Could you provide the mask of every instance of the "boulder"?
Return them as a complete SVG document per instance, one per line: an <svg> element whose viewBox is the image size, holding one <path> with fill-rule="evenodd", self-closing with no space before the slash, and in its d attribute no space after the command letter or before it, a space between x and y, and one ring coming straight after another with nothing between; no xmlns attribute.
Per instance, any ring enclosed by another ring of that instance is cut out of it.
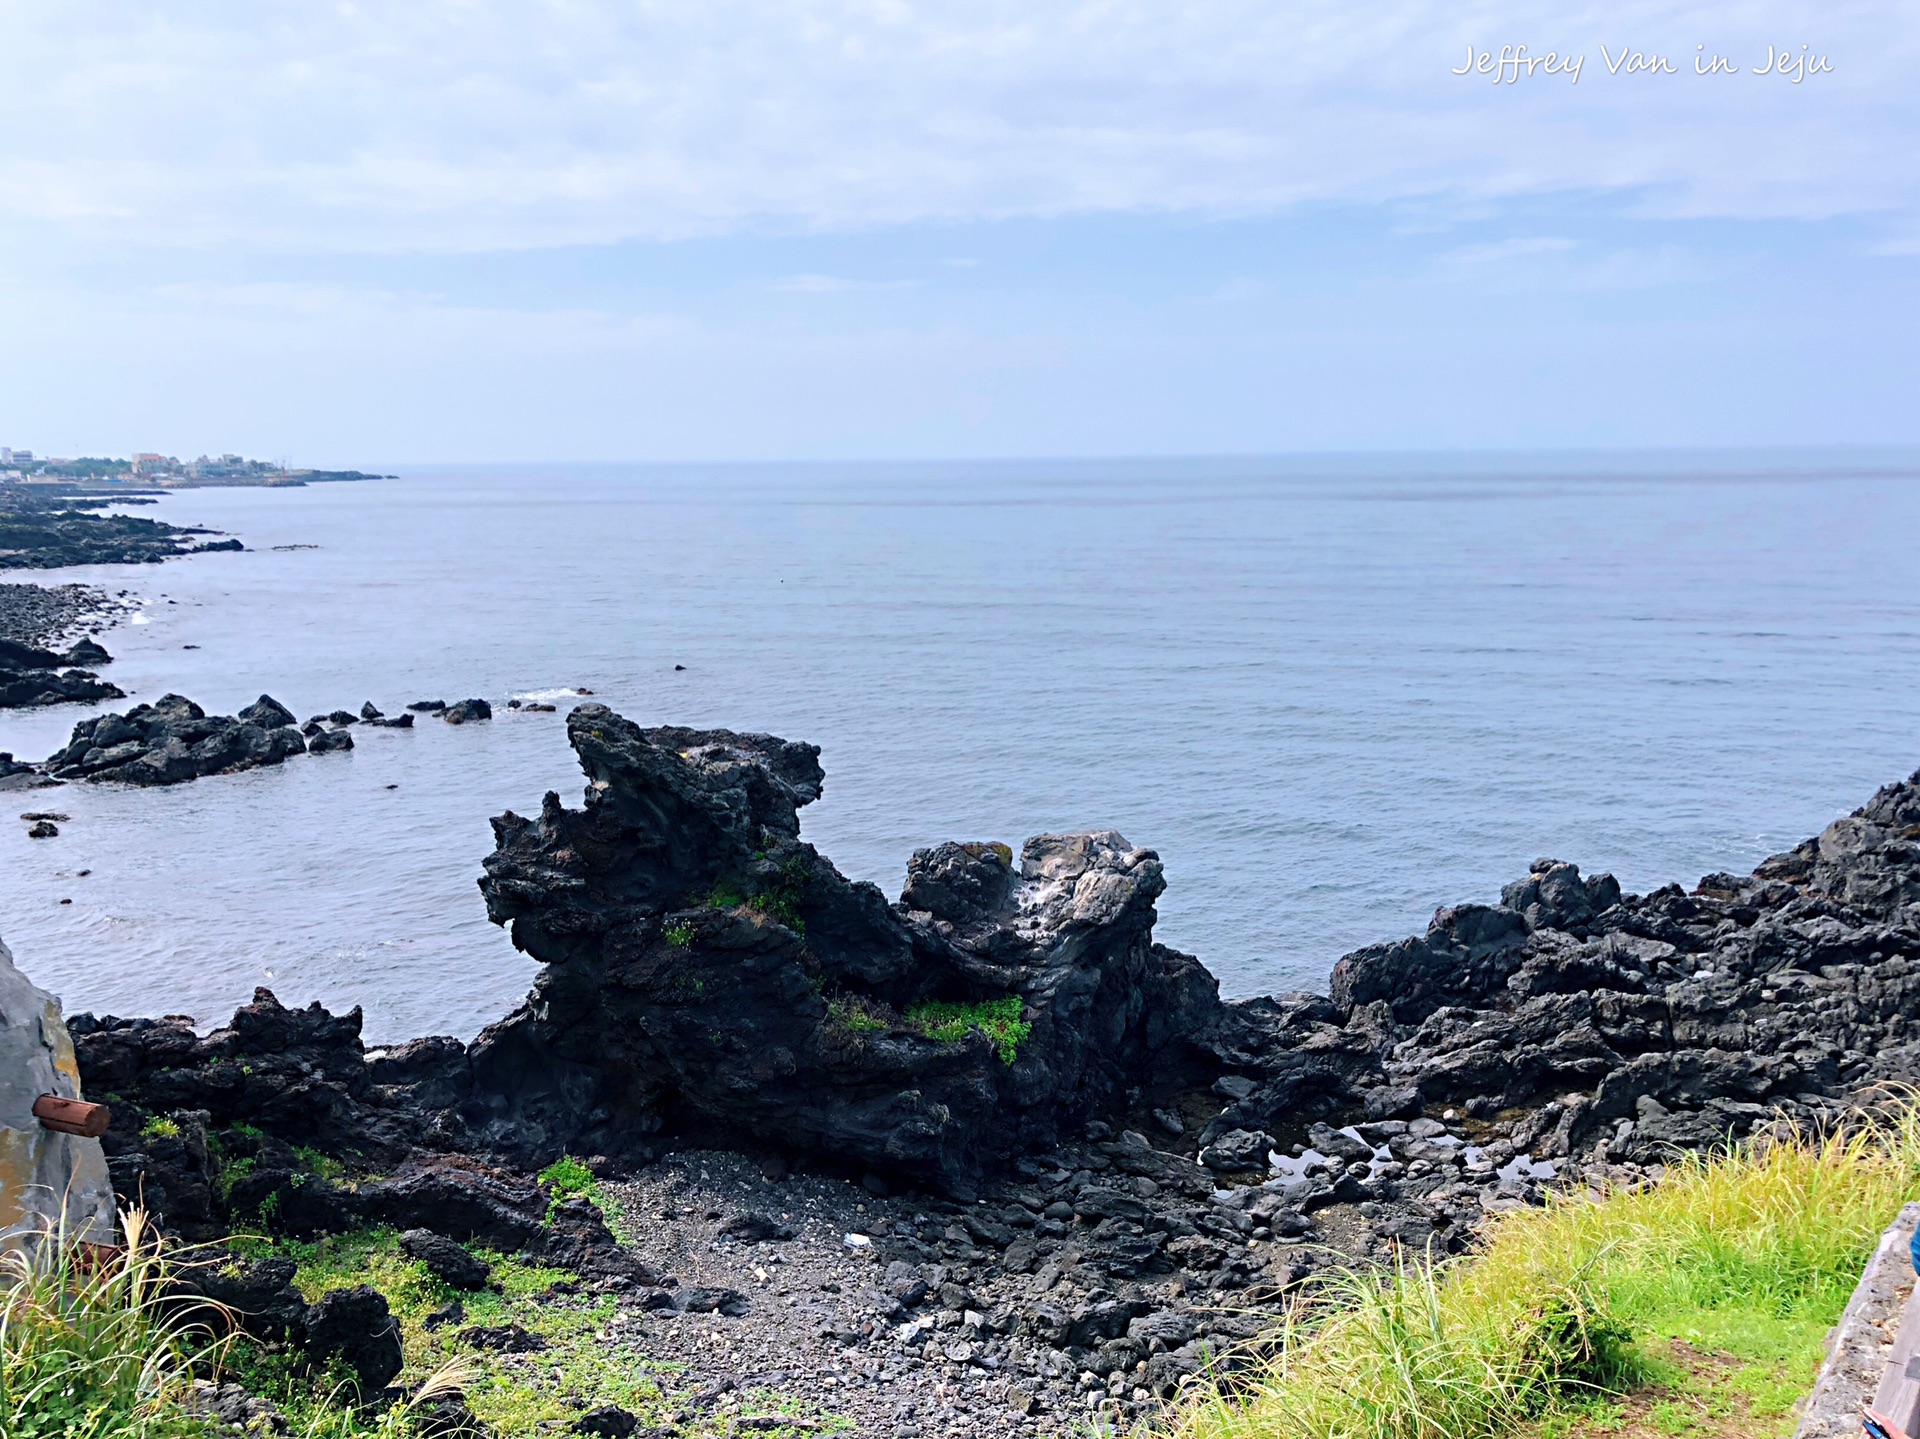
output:
<svg viewBox="0 0 1920 1439"><path fill-rule="evenodd" d="M492 716L491 706L485 699L469 698L444 707L439 713L445 722L458 725L472 721L490 720Z"/></svg>
<svg viewBox="0 0 1920 1439"><path fill-rule="evenodd" d="M305 1320L305 1350L309 1363L322 1368L336 1357L355 1377L362 1399L371 1399L393 1382L404 1364L399 1322L390 1313L386 1297L370 1286L360 1285L323 1294L312 1307Z"/></svg>
<svg viewBox="0 0 1920 1439"><path fill-rule="evenodd" d="M49 758L44 767L54 778L120 782L146 786L173 785L206 776L278 764L308 748L284 708L264 696L246 709L254 718L207 715L198 705L178 694L168 694L154 704L137 706L123 714L110 713L78 722L66 747Z"/></svg>
<svg viewBox="0 0 1920 1439"><path fill-rule="evenodd" d="M455 1289L472 1290L485 1286L491 1273L488 1265L455 1240L426 1229L412 1229L402 1233L399 1243L403 1252L422 1263L433 1277Z"/></svg>
<svg viewBox="0 0 1920 1439"><path fill-rule="evenodd" d="M239 720L269 729L295 725L296 719L293 713L268 695L262 694L257 700L240 710L236 716Z"/></svg>

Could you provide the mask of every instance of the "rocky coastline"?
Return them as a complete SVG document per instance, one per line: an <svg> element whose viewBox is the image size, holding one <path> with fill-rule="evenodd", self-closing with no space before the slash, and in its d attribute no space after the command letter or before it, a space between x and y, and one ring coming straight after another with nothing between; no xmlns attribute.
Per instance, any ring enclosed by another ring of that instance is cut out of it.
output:
<svg viewBox="0 0 1920 1439"><path fill-rule="evenodd" d="M178 526L138 516L100 514L105 507L154 503L151 498L135 495L103 495L74 486L0 484L0 569L44 569L79 565L155 563L187 554L245 549L238 539L206 539L220 532L201 527Z"/></svg>
<svg viewBox="0 0 1920 1439"><path fill-rule="evenodd" d="M83 635L96 638L136 605L123 590L114 596L96 587L79 584L48 586L20 583L0 583L0 638L31 648L61 650Z"/></svg>
<svg viewBox="0 0 1920 1439"><path fill-rule="evenodd" d="M1424 934L1356 951L1336 964L1327 990L1225 1002L1200 961L1152 941L1159 859L1111 832L935 846L914 855L900 901L849 881L799 835L798 812L824 783L816 747L763 735L642 727L589 703L567 718L588 786L577 810L548 793L534 818L502 814L480 886L489 914L540 967L527 1002L469 1044L444 1035L368 1050L355 1013L285 1009L266 991L211 1034L182 1019L72 1021L85 1091L114 1105L107 1147L115 1186L188 1238L216 1238L249 1221L303 1237L378 1223L561 1261L618 1307L620 1343L686 1365L668 1398L691 1433L757 1387L797 1390L875 1434L1054 1433L1094 1412L1138 1420L1199 1371L1231 1366L1317 1270L1466 1247L1484 1217L1563 1188L1656 1180L1671 1157L1784 1123L1836 1123L1883 1085L1920 1081L1920 773L1753 871L1637 896L1561 861L1538 860L1493 903L1442 908ZM597 1178L598 1207L534 1176L570 1155Z"/></svg>
<svg viewBox="0 0 1920 1439"><path fill-rule="evenodd" d="M17 708L75 702L91 703L124 697L124 692L112 683L101 679L93 667L112 662L110 653L90 639L83 639L64 654L0 638L0 708Z"/></svg>

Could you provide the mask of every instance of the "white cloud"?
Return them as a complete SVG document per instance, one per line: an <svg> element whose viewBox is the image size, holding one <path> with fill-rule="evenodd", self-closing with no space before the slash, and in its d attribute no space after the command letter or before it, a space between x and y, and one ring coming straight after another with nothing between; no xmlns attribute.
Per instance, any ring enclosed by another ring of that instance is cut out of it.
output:
<svg viewBox="0 0 1920 1439"><path fill-rule="evenodd" d="M461 0L331 6L234 0L190 7L27 0L0 9L0 210L16 241L122 247L130 240L322 250L475 250L717 233L768 226L847 228L901 222L1139 210L1246 213L1307 201L1472 200L1558 191L1633 191L1642 209L1681 215L1793 216L1920 211L1910 76L1920 67L1920 10L1895 0L1808 10L1779 3L1480 4L1230 0L1172 6L1141 0L970 0L909 6L885 0L477 3ZM1467 45L1585 52L1580 84L1540 76L1508 86L1451 74ZM1695 77L1695 43L1756 65L1769 44L1807 42L1835 68L1798 86L1776 76ZM1678 76L1608 76L1600 44L1666 52Z"/></svg>
<svg viewBox="0 0 1920 1439"><path fill-rule="evenodd" d="M915 288L918 282L911 280L889 280L885 281L863 280L820 274L800 274L772 282L769 288L782 292L815 294L838 293L860 290L894 290Z"/></svg>
<svg viewBox="0 0 1920 1439"><path fill-rule="evenodd" d="M1563 252L1574 248L1576 241L1563 237L1517 237L1497 242L1459 247L1443 257L1442 263L1454 268L1467 269L1502 264L1522 257Z"/></svg>

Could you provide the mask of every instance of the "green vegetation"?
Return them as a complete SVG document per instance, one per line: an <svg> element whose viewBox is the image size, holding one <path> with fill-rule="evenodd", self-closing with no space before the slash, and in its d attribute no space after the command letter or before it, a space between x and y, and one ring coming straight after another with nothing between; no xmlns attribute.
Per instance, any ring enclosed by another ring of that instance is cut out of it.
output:
<svg viewBox="0 0 1920 1439"><path fill-rule="evenodd" d="M571 1155L564 1155L539 1173L538 1180L552 1191L548 1214L550 1224L559 1204L570 1198L585 1198L597 1208L613 1234L623 1242L628 1241L617 1211L607 1200L596 1178L583 1162Z"/></svg>
<svg viewBox="0 0 1920 1439"><path fill-rule="evenodd" d="M1177 1439L1475 1439L1522 1432L1558 1439L1607 1433L1784 1435L1791 1427L1790 1406L1811 1384L1824 1343L1879 1236L1904 1202L1920 1196L1920 1120L1912 1113L1839 1137L1755 1143L1713 1157L1678 1160L1658 1186L1568 1199L1495 1217L1477 1254L1437 1265L1411 1259L1384 1274L1344 1274L1303 1298L1254 1372L1204 1392L1180 1412L1170 1429Z"/></svg>
<svg viewBox="0 0 1920 1439"><path fill-rule="evenodd" d="M97 1263L88 1249L62 1233L0 1254L0 1433L11 1439L170 1439L204 1433L204 1427L181 1412L180 1402L191 1390L194 1363L218 1361L226 1342L162 1298L173 1270L141 1210L123 1216L123 1250Z"/></svg>
<svg viewBox="0 0 1920 1439"><path fill-rule="evenodd" d="M792 856L778 866L779 878L774 882L756 889L744 890L732 880L719 879L701 900L702 907L713 909L746 908L773 919L804 938L805 923L799 909L811 874L811 861L803 852ZM755 855L756 860L765 860L764 851Z"/></svg>
<svg viewBox="0 0 1920 1439"><path fill-rule="evenodd" d="M828 1001L828 1019L850 1031L860 1033L887 1032L896 1026L883 1008L859 996L844 996Z"/></svg>
<svg viewBox="0 0 1920 1439"><path fill-rule="evenodd" d="M632 1354L622 1355L604 1342L605 1327L618 1311L612 1299L556 1293L556 1286L572 1288L570 1273L482 1250L475 1251L491 1265L493 1289L462 1293L447 1287L400 1251L395 1230L374 1229L308 1243L283 1240L257 1244L254 1253L289 1257L297 1263L295 1283L310 1303L332 1290L368 1283L385 1295L400 1326L407 1365L400 1382L411 1385L435 1374L458 1374L471 1411L503 1435L532 1435L547 1429L564 1430L584 1407L611 1402L659 1422L667 1419L651 1368ZM246 1347L236 1355L244 1384L280 1404L298 1434L330 1416L331 1406L316 1400L289 1356ZM489 1357L482 1367L456 1334L467 1325L494 1327L517 1323L547 1343L538 1355ZM426 1326L427 1317L457 1299L465 1310L461 1323ZM370 1427L325 1429L339 1439L378 1433Z"/></svg>
<svg viewBox="0 0 1920 1439"><path fill-rule="evenodd" d="M678 1369L646 1358L643 1322L609 1296L576 1292L577 1278L564 1270L536 1265L483 1249L473 1251L491 1265L491 1288L461 1293L447 1287L399 1250L396 1231L376 1229L309 1243L282 1241L259 1248L297 1261L295 1283L310 1302L331 1290L367 1283L384 1293L399 1323L408 1364L400 1382L405 1386L433 1374L457 1373L470 1410L503 1439L567 1433L583 1410L610 1402L636 1415L642 1427L685 1433L661 1387ZM312 1428L314 1410L301 1407L300 1390L284 1356L248 1351L256 1366L246 1379L263 1392L288 1394L284 1407L297 1435ZM542 1339L546 1348L527 1355L489 1355L477 1370L458 1331L468 1326L499 1327L515 1323ZM427 1326L426 1318L457 1299L465 1311L459 1323ZM812 1433L843 1427L831 1417L801 1417L801 1427ZM370 1429L326 1429L326 1439L373 1439ZM575 1183L585 1166L564 1160L549 1168ZM777 1396L768 1395L766 1409L775 1409Z"/></svg>
<svg viewBox="0 0 1920 1439"><path fill-rule="evenodd" d="M694 936L694 930L690 923L683 922L665 929L663 937L668 944L681 949L690 946Z"/></svg>
<svg viewBox="0 0 1920 1439"><path fill-rule="evenodd" d="M182 1133L176 1122L163 1116L155 1115L147 1118L140 1131L142 1138L157 1138L178 1139Z"/></svg>
<svg viewBox="0 0 1920 1439"><path fill-rule="evenodd" d="M582 1196L598 1200L598 1185L596 1179L584 1163L571 1155L564 1155L538 1173L538 1181L550 1189L558 1199Z"/></svg>
<svg viewBox="0 0 1920 1439"><path fill-rule="evenodd" d="M340 1161L317 1150L310 1147L295 1147L294 1154L310 1173L322 1179L338 1179L343 1172L343 1167Z"/></svg>
<svg viewBox="0 0 1920 1439"><path fill-rule="evenodd" d="M1022 1018L1023 1003L1017 995L975 1004L928 1002L911 1007L905 1015L905 1024L933 1040L950 1043L962 1040L969 1031L978 1029L994 1042L1002 1062L1010 1066L1017 1060L1018 1047L1031 1035L1032 1023Z"/></svg>

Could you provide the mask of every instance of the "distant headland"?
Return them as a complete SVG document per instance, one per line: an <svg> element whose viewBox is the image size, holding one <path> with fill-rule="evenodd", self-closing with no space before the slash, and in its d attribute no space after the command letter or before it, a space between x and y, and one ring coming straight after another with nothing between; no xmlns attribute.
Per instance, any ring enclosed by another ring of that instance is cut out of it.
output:
<svg viewBox="0 0 1920 1439"><path fill-rule="evenodd" d="M296 486L309 483L357 481L394 477L354 470L330 470L288 467L285 463L246 458L237 454L203 455L192 461L155 453L138 453L126 458L104 457L59 458L38 456L31 450L0 447L0 482L76 485L130 483L161 488L256 486Z"/></svg>

